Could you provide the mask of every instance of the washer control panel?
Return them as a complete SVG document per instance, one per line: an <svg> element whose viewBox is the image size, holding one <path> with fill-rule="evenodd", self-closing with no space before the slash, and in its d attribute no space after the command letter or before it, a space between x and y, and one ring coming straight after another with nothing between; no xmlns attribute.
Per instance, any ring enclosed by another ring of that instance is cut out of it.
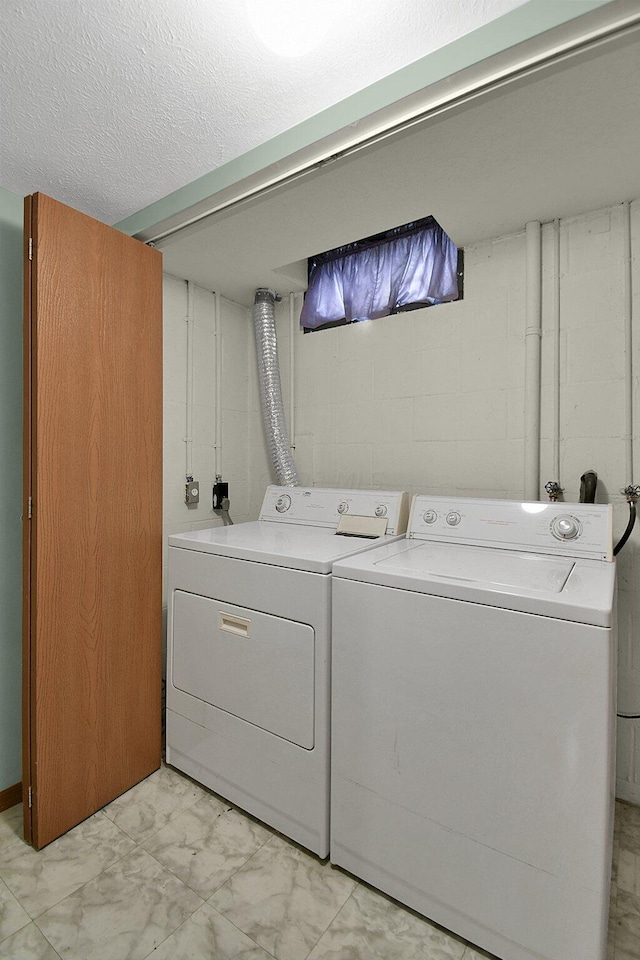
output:
<svg viewBox="0 0 640 960"><path fill-rule="evenodd" d="M267 488L260 514L259 520L295 523L332 528L337 528L340 518L347 516L386 519L386 535L400 535L406 532L409 512L409 498L407 493L399 491L354 490L313 487L285 487L272 485Z"/></svg>
<svg viewBox="0 0 640 960"><path fill-rule="evenodd" d="M416 496L413 501L407 537L414 539L428 539L536 553L606 560L612 560L612 505L532 502L462 498Z"/></svg>
<svg viewBox="0 0 640 960"><path fill-rule="evenodd" d="M582 535L582 525L579 519L570 515L564 514L554 518L551 522L550 527L551 532L558 540L565 541L577 540Z"/></svg>

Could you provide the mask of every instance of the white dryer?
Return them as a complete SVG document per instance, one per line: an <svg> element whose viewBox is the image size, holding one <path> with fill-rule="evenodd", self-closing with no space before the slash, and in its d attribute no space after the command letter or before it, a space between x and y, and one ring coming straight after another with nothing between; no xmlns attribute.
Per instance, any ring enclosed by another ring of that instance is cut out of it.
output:
<svg viewBox="0 0 640 960"><path fill-rule="evenodd" d="M334 565L333 580L331 861L504 960L605 960L614 796L615 646L613 619L615 565L612 561L610 506L418 497L414 500L407 539Z"/></svg>
<svg viewBox="0 0 640 960"><path fill-rule="evenodd" d="M406 493L274 486L268 487L258 521L170 536L168 554L167 761L322 857L328 856L329 790L329 696L331 601L331 569L335 561L404 536L409 511Z"/></svg>

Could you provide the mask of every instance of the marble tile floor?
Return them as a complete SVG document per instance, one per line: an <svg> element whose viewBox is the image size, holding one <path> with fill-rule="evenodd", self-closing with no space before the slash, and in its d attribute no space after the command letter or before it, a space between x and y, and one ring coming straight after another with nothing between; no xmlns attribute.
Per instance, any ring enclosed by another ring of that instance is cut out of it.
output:
<svg viewBox="0 0 640 960"><path fill-rule="evenodd" d="M280 960L481 960L489 955L395 903L349 875L324 863L167 766L38 853L21 840L21 807L0 813L0 960ZM617 803L608 960L640 960L640 808Z"/></svg>

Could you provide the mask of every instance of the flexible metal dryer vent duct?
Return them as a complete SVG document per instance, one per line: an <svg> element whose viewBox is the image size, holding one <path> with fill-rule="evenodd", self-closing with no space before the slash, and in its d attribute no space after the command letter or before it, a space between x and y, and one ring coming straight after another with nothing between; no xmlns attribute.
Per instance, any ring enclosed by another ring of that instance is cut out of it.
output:
<svg viewBox="0 0 640 960"><path fill-rule="evenodd" d="M255 294L253 313L260 397L268 449L279 485L296 486L300 484L288 437L284 414L275 325L275 314L274 305L277 295L267 288L259 288Z"/></svg>

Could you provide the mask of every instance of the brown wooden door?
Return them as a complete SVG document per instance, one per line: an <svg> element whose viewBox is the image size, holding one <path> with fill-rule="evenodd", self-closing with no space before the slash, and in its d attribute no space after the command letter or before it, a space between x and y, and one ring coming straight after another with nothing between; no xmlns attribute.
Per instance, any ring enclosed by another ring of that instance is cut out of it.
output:
<svg viewBox="0 0 640 960"><path fill-rule="evenodd" d="M161 253L40 193L25 201L25 239L32 238L32 260L25 250L25 349L24 758L25 838L41 848L158 768L161 756L161 556L162 430Z"/></svg>

